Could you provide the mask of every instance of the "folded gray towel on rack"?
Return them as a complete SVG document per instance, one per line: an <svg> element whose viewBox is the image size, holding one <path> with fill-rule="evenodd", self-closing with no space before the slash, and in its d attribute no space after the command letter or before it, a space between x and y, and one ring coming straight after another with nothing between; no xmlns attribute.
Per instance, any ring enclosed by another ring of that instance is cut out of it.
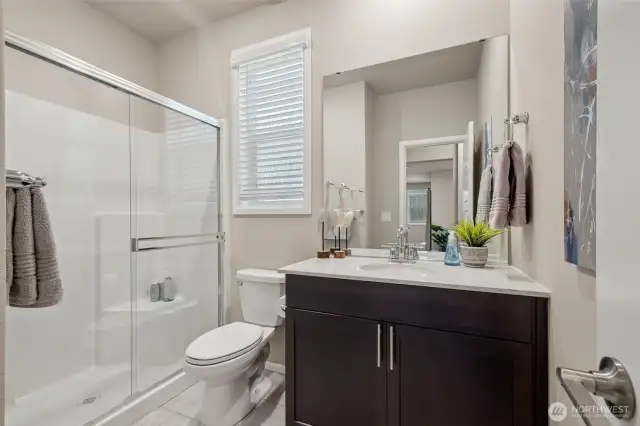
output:
<svg viewBox="0 0 640 426"><path fill-rule="evenodd" d="M510 197L509 224L515 227L522 227L527 223L526 208L526 180L523 153L521 148L516 142L512 142L510 152L513 174L512 172Z"/></svg>
<svg viewBox="0 0 640 426"><path fill-rule="evenodd" d="M32 305L36 302L38 294L37 289L36 266L35 248L33 222L31 193L30 189L19 189L15 191L15 205L13 231L12 239L13 251L13 278L9 293L9 304L12 306L18 306L22 307Z"/></svg>
<svg viewBox="0 0 640 426"><path fill-rule="evenodd" d="M38 297L36 303L29 307L46 307L58 304L61 301L63 294L62 282L59 271L56 248L47 207L42 191L38 188L31 189L32 197L33 218L36 264L36 272Z"/></svg>
<svg viewBox="0 0 640 426"><path fill-rule="evenodd" d="M489 221L489 214L490 214L493 179L493 168L491 164L483 170L480 181L476 219L476 223L487 222Z"/></svg>
<svg viewBox="0 0 640 426"><path fill-rule="evenodd" d="M510 181L511 159L510 152L511 142L507 142L501 146L496 159L495 166L495 173L493 194L489 218L489 223L492 228L501 229L506 227L508 223L508 214L510 203Z"/></svg>
<svg viewBox="0 0 640 426"><path fill-rule="evenodd" d="M7 300L9 300L9 294L13 281L13 266L14 262L13 255L13 240L14 218L16 199L15 191L8 187L6 190L6 276Z"/></svg>
<svg viewBox="0 0 640 426"><path fill-rule="evenodd" d="M15 209L13 215L13 281L9 295L10 306L37 308L52 306L57 304L61 301L63 293L62 284L57 260L56 249L47 208L41 189L19 189L15 191ZM10 209L8 196L7 209ZM6 272L9 273L9 265Z"/></svg>

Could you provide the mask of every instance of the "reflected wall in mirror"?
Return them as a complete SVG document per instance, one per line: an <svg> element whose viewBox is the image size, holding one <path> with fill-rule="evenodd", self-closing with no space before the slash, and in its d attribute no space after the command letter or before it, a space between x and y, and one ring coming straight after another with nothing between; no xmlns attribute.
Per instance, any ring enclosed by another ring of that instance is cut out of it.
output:
<svg viewBox="0 0 640 426"><path fill-rule="evenodd" d="M439 226L446 230L462 218L474 218L480 173L492 158L487 154L488 149L503 143L505 118L509 116L508 57L509 41L507 35L331 75L323 77L323 152L324 180L359 188L365 192L344 196L345 207L365 211L350 227L349 247L382 248L396 242L396 233L399 226L410 224L410 242L423 244L424 249L440 250ZM508 256L508 236L490 246L491 253L505 260ZM326 195L330 209L339 205L338 192L331 188ZM429 221L433 226L428 236ZM328 230L327 237L333 239L333 235ZM406 158L402 161L403 146Z"/></svg>

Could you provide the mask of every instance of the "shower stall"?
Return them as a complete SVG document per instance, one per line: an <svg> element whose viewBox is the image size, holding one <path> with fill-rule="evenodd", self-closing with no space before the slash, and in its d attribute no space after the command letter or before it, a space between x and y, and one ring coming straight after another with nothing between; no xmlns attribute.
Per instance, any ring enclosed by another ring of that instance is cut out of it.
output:
<svg viewBox="0 0 640 426"><path fill-rule="evenodd" d="M6 322L7 395L6 406L9 426L78 426L91 423L172 381L184 379L180 372L185 347L200 334L221 325L222 278L221 263L222 240L220 206L220 129L216 120L106 72L48 46L7 32L5 47L7 168L45 178L47 185L43 190L47 200L64 288L63 302L53 307L38 309L7 307ZM155 301L151 287L162 282L167 289L162 300Z"/></svg>

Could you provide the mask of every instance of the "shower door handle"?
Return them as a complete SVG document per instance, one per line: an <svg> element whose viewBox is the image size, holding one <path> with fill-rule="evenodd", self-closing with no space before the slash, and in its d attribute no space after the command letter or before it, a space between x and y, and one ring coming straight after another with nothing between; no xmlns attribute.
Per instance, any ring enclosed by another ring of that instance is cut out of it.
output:
<svg viewBox="0 0 640 426"><path fill-rule="evenodd" d="M131 243L131 248L132 252L138 252L159 250L216 244L224 243L226 237L224 232L218 232L216 233L190 234L152 237L132 238ZM173 241L178 240L178 243L172 244L165 244L166 241ZM142 248L141 245L148 245Z"/></svg>
<svg viewBox="0 0 640 426"><path fill-rule="evenodd" d="M556 373L558 379L570 398L575 408L587 426L596 426L609 424L600 415L590 416L594 413L599 414L596 401L590 395L598 396L604 399L612 415L621 419L628 420L634 418L636 407L636 401L634 389L629 375L624 365L614 358L604 356L600 363L600 369L596 371L584 371L558 367ZM551 406L549 416L554 413Z"/></svg>

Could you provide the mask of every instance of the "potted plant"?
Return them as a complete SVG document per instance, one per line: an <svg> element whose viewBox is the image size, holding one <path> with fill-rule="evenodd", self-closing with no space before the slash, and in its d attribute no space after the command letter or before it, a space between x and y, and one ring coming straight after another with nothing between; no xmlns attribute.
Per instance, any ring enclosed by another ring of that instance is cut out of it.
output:
<svg viewBox="0 0 640 426"><path fill-rule="evenodd" d="M491 239L503 233L503 230L491 228L487 222L474 223L472 220L463 220L454 227L455 234L461 243L461 254L464 265L468 267L480 268L485 267L488 259L488 248L486 245Z"/></svg>
<svg viewBox="0 0 640 426"><path fill-rule="evenodd" d="M448 240L448 235L449 233L447 229L439 225L433 224L431 227L431 233L433 242L438 246L439 251L443 252L446 251L446 247Z"/></svg>

